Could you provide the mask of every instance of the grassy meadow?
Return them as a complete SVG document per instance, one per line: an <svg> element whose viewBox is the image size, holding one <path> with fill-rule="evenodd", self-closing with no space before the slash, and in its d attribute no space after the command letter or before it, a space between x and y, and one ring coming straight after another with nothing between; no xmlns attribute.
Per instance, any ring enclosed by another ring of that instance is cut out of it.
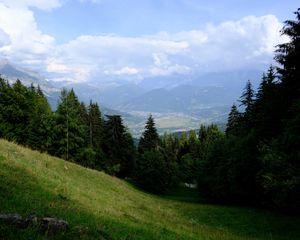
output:
<svg viewBox="0 0 300 240"><path fill-rule="evenodd" d="M22 147L4 140L0 140L0 213L18 213L25 217L30 214L34 214L40 217L48 216L62 218L70 224L70 230L54 238L61 239L161 239L165 240L172 239L208 239L213 240L226 239L230 240L241 239L287 239L300 239L300 218L258 209L234 207L204 204L193 201L196 193L191 191L192 197L182 197L181 194L189 194L189 191L183 191L173 196L156 196L143 192L127 182L94 170L87 169L72 163ZM0 224L0 239L43 239L46 238L34 229L19 230L9 227Z"/></svg>

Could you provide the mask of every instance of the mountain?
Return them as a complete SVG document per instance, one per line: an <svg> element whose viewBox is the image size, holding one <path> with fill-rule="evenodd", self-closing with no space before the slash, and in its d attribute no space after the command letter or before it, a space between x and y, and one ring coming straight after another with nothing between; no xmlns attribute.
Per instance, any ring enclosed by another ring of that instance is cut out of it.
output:
<svg viewBox="0 0 300 240"><path fill-rule="evenodd" d="M231 88L236 88L241 89L245 86L246 81L251 80L254 86L257 87L262 75L263 70L255 69L242 69L233 71L214 72L204 73L182 74L175 74L168 76L164 76L148 77L137 83L138 86L149 91L159 88L170 89L183 85L187 85L203 87L214 86L231 86Z"/></svg>
<svg viewBox="0 0 300 240"><path fill-rule="evenodd" d="M229 72L223 71L225 72L212 72L203 74L196 76L195 76L187 83L190 85L203 87L212 86L219 86L236 91L240 91L244 88L247 81L250 80L255 88L257 88L260 82L262 75L263 71L261 70L256 69L248 70L244 69L246 70L227 71Z"/></svg>
<svg viewBox="0 0 300 240"><path fill-rule="evenodd" d="M39 85L43 91L49 102L52 108L55 108L59 97L60 89L54 86L48 81L43 77L37 73L28 69L25 69L17 66L13 64L6 60L1 60L0 63L0 72L1 76L7 79L10 83L14 83L17 79L21 80L24 85L29 86L32 84L35 86Z"/></svg>
<svg viewBox="0 0 300 240"><path fill-rule="evenodd" d="M142 88L134 84L126 83L123 85L118 85L106 86L104 87L100 85L94 84L87 82L83 83L68 83L63 86L69 88L73 88L83 102L88 102L92 99L94 101L111 108L114 108L135 97L137 97L147 92Z"/></svg>
<svg viewBox="0 0 300 240"><path fill-rule="evenodd" d="M137 111L161 113L182 113L201 120L206 119L212 121L226 121L227 115L231 105L239 96L240 92L234 91L230 91L224 87L200 87L188 85L182 85L169 90L160 88L152 90L140 96L136 97L125 103L115 108L130 113Z"/></svg>
<svg viewBox="0 0 300 240"><path fill-rule="evenodd" d="M179 131L184 131L199 127L200 123L208 123L212 122L221 124L226 122L228 113L232 104L237 101L241 94L247 80L250 79L255 87L257 87L261 77L261 71L257 70L241 70L234 72L224 72L188 75L176 74L171 76L167 76L147 78L137 83L133 83L126 80L117 79L109 81L106 79L93 79L93 81L78 83L48 81L37 73L30 70L18 67L7 61L4 60L0 62L0 74L12 82L19 78L27 87L32 83L41 87L48 99L53 109L57 106L61 89L65 88L69 89L73 88L79 99L87 104L92 100L100 105L101 110L104 115L121 115L135 137L139 137L144 128L145 120L151 112L155 118L159 133Z"/></svg>
<svg viewBox="0 0 300 240"><path fill-rule="evenodd" d="M134 98L119 107L126 111L143 111L166 112L176 112L191 113L195 110L200 109L231 104L238 95L234 92L225 91L228 89L221 87L200 87L188 85L181 85L172 89L168 90L161 88L152 90L140 96Z"/></svg>

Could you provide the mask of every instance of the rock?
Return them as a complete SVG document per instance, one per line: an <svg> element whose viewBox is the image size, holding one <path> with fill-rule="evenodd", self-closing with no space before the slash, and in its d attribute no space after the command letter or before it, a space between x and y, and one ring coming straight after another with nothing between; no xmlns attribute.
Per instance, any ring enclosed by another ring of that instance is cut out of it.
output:
<svg viewBox="0 0 300 240"><path fill-rule="evenodd" d="M26 220L30 223L29 224L33 225L37 225L38 223L38 218L34 215L29 215Z"/></svg>
<svg viewBox="0 0 300 240"><path fill-rule="evenodd" d="M47 233L48 236L52 236L60 232L63 232L67 230L69 226L67 222L63 220L54 218L46 217L41 219L40 218L39 224L40 230L45 233Z"/></svg>
<svg viewBox="0 0 300 240"><path fill-rule="evenodd" d="M18 214L0 214L0 222L1 222L7 225L11 225L16 227L20 229L23 229L28 227L29 223Z"/></svg>
<svg viewBox="0 0 300 240"><path fill-rule="evenodd" d="M30 215L26 218L22 218L19 214L0 214L0 223L4 223L5 225L9 225L14 226L19 229L24 229L30 226L36 226L43 234L47 234L48 236L52 236L61 232L68 230L69 226L67 222L63 220L55 218L47 217L43 218L39 218L34 215Z"/></svg>

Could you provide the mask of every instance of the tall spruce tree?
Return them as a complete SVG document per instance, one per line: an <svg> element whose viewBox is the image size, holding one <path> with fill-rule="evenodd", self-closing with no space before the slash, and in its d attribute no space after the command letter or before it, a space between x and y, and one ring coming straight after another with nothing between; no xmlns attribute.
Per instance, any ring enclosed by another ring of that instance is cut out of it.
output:
<svg viewBox="0 0 300 240"><path fill-rule="evenodd" d="M289 20L285 21L285 25L281 31L283 35L289 36L290 41L286 43L278 45L277 52L275 58L281 66L277 69L280 75L280 79L282 83L283 91L285 98L285 104L289 105L294 100L299 98L300 94L300 60L299 62L300 56L300 8L295 12L296 20Z"/></svg>
<svg viewBox="0 0 300 240"><path fill-rule="evenodd" d="M108 173L122 177L130 175L132 170L133 170L135 158L134 153L134 149L133 140L130 134L126 129L123 123L121 116L117 115L107 116L106 115L107 119L104 125L104 133L103 150L106 156L106 162L104 167Z"/></svg>
<svg viewBox="0 0 300 240"><path fill-rule="evenodd" d="M0 137L3 138L8 138L8 133L12 131L13 130L13 126L10 120L13 109L9 103L13 103L13 100L12 89L10 85L7 80L6 80L0 76Z"/></svg>
<svg viewBox="0 0 300 240"><path fill-rule="evenodd" d="M90 146L96 149L100 149L102 144L103 138L103 122L100 110L98 104L91 101L88 108L88 117L89 137L89 141L88 141Z"/></svg>
<svg viewBox="0 0 300 240"><path fill-rule="evenodd" d="M235 135L237 133L238 129L237 130L238 126L241 116L241 114L238 110L235 104L233 104L231 108L231 110L228 117L226 128L226 133L227 135L231 134Z"/></svg>
<svg viewBox="0 0 300 240"><path fill-rule="evenodd" d="M242 96L240 98L241 106L244 106L245 108L245 115L249 114L252 109L253 103L254 105L254 98L255 94L251 84L250 80L248 80L244 89Z"/></svg>
<svg viewBox="0 0 300 240"><path fill-rule="evenodd" d="M41 151L48 152L50 149L53 139L53 134L54 118L53 113L49 104L47 100L39 86L35 88L31 85L30 89L32 97L32 106L33 110L30 116L28 128L28 136L26 140L26 144L32 148L37 149Z"/></svg>
<svg viewBox="0 0 300 240"><path fill-rule="evenodd" d="M138 149L139 152L142 153L146 151L154 150L158 148L160 141L160 139L156 129L154 120L151 114L148 118L148 119L145 126L145 130L142 135L139 142Z"/></svg>
<svg viewBox="0 0 300 240"><path fill-rule="evenodd" d="M56 138L55 148L54 150L56 155L70 161L75 161L80 163L83 160L79 159L80 152L84 146L84 123L81 117L81 108L78 99L73 90L69 91L63 89L61 93L60 100L56 113L56 132L55 130Z"/></svg>

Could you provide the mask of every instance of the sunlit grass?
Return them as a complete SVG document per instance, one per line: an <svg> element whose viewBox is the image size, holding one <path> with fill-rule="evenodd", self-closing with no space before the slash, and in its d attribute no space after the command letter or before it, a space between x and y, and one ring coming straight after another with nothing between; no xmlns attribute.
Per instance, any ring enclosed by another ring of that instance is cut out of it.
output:
<svg viewBox="0 0 300 240"><path fill-rule="evenodd" d="M300 221L299 217L293 217L261 210L210 205L183 201L180 196L170 197L156 196L140 191L127 182L100 172L84 168L72 163L27 149L0 139L0 213L19 213L24 216L34 213L39 216L53 216L67 220L70 224L70 230L65 234L56 237L63 239L209 239L299 239L300 233ZM17 231L0 225L0 239L33 239L44 237L32 229Z"/></svg>

